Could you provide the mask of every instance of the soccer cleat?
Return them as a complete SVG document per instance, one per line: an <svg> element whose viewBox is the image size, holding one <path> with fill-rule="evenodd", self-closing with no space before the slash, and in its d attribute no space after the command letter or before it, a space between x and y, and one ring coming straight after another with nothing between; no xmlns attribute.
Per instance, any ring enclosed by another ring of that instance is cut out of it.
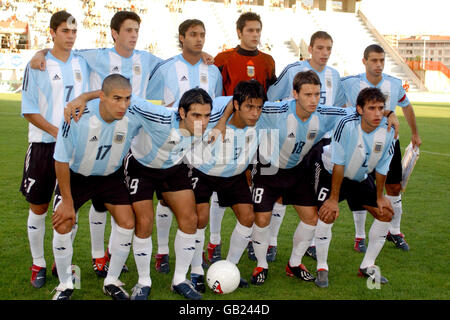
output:
<svg viewBox="0 0 450 320"><path fill-rule="evenodd" d="M372 278L372 282L376 282L378 277L380 278L378 280L380 284L387 284L388 282L388 280L380 274L377 276L376 273L377 268L373 268L369 267L370 268L359 268L358 275L360 277Z"/></svg>
<svg viewBox="0 0 450 320"><path fill-rule="evenodd" d="M148 300L148 296L149 296L151 291L151 287L149 286L145 286L138 283L132 288L132 294L130 300Z"/></svg>
<svg viewBox="0 0 450 320"><path fill-rule="evenodd" d="M207 246L208 256L208 260L210 263L211 264L217 261L222 260L221 253L221 244L213 244L209 242Z"/></svg>
<svg viewBox="0 0 450 320"><path fill-rule="evenodd" d="M248 254L248 258L253 261L257 261L257 259L255 255L253 246L251 240L248 244L247 249Z"/></svg>
<svg viewBox="0 0 450 320"><path fill-rule="evenodd" d="M248 288L249 286L248 282L245 279L241 278L240 277L240 281L238 287L241 288Z"/></svg>
<svg viewBox="0 0 450 320"><path fill-rule="evenodd" d="M253 271L251 279L251 283L254 285L260 285L264 284L264 283L267 278L268 273L268 269L267 269L260 267L256 267Z"/></svg>
<svg viewBox="0 0 450 320"><path fill-rule="evenodd" d="M170 270L169 259L169 255L167 254L156 254L155 257L155 267L158 272L167 274Z"/></svg>
<svg viewBox="0 0 450 320"><path fill-rule="evenodd" d="M70 300L74 290L70 288L67 288L61 284L60 285L53 290L53 291L56 290L56 292L52 298L52 300Z"/></svg>
<svg viewBox="0 0 450 320"><path fill-rule="evenodd" d="M315 260L317 260L316 251L316 250L315 246L310 246L306 251L305 255L310 257Z"/></svg>
<svg viewBox="0 0 450 320"><path fill-rule="evenodd" d="M193 300L198 300L202 299L202 296L194 287L190 280L186 280L177 285L171 285L171 289L172 291L181 295L188 299Z"/></svg>
<svg viewBox="0 0 450 320"><path fill-rule="evenodd" d="M395 235L388 233L387 237L385 238L389 241L393 242L396 247L396 248L401 249L405 251L409 251L409 246L405 240L404 241L404 236L402 233Z"/></svg>
<svg viewBox="0 0 450 320"><path fill-rule="evenodd" d="M194 287L198 292L205 293L206 290L204 278L204 275L199 274L191 273L191 282Z"/></svg>
<svg viewBox="0 0 450 320"><path fill-rule="evenodd" d="M317 277L314 282L319 287L324 288L328 287L329 282L328 281L328 270L323 269L319 269L317 272Z"/></svg>
<svg viewBox="0 0 450 320"><path fill-rule="evenodd" d="M30 281L32 286L36 288L40 288L44 286L46 281L46 268L44 267L40 267L33 264L31 268L30 269L32 272L31 279Z"/></svg>
<svg viewBox="0 0 450 320"><path fill-rule="evenodd" d="M105 257L97 258L93 258L92 260L92 264L94 272L96 273L98 277L105 278L106 278L108 272L109 266L109 260L107 256L103 256Z"/></svg>
<svg viewBox="0 0 450 320"><path fill-rule="evenodd" d="M294 267L290 266L290 265L289 261L286 267L286 275L292 277L296 277L302 280L309 282L311 282L315 280L315 278L307 269L302 263L298 266Z"/></svg>
<svg viewBox="0 0 450 320"><path fill-rule="evenodd" d="M365 253L366 251L365 238L355 238L354 242L355 242L354 246L354 250L358 251L356 252Z"/></svg>
<svg viewBox="0 0 450 320"><path fill-rule="evenodd" d="M267 262L274 262L276 259L277 250L277 246L269 246L268 249L266 257Z"/></svg>
<svg viewBox="0 0 450 320"><path fill-rule="evenodd" d="M119 280L118 280L114 283L109 284L103 286L103 290L104 294L109 296L113 298L113 300L129 300L130 298L129 294L127 293L123 287L124 283L123 283Z"/></svg>

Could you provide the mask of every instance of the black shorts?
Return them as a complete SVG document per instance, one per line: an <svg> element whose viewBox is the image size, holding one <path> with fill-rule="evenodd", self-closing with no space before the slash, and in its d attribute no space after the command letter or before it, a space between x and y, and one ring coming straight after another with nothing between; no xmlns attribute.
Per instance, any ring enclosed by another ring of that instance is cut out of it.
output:
<svg viewBox="0 0 450 320"><path fill-rule="evenodd" d="M402 177L402 158L399 140L397 140L394 147L394 154L391 161L387 175L385 184L397 184L401 183Z"/></svg>
<svg viewBox="0 0 450 320"><path fill-rule="evenodd" d="M277 173L273 175L262 175L259 169L253 178L253 189L252 196L255 212L271 212L274 204L281 196L284 205L315 206L315 196L311 180L307 177L311 174L303 161L295 167L288 169L278 169Z"/></svg>
<svg viewBox="0 0 450 320"><path fill-rule="evenodd" d="M85 203L91 199L97 209L101 208L101 205L106 203L114 205L129 205L131 204L129 195L125 181L125 177L123 171L123 167L122 167L111 174L106 176L86 176L70 171L70 180L71 190L75 212ZM54 210L61 199L61 195L58 185L55 192Z"/></svg>
<svg viewBox="0 0 450 320"><path fill-rule="evenodd" d="M162 193L167 192L172 192L184 190L192 190L192 186L188 174L189 170L185 164L180 164L167 169L157 169L147 167L141 164L131 155L128 155L125 161L125 169L126 179L129 191L130 197L132 203L144 200L153 200L153 195L155 191L159 200L162 200Z"/></svg>
<svg viewBox="0 0 450 320"><path fill-rule="evenodd" d="M20 190L30 204L46 204L50 203L55 188L56 180L55 168L53 156L54 153L55 143L30 143L25 157L22 182L20 188Z"/></svg>
<svg viewBox="0 0 450 320"><path fill-rule="evenodd" d="M230 207L236 204L252 204L252 198L250 190L247 180L246 171L238 175L230 177L220 177L207 175L203 173L195 168L192 168L189 174L194 192L196 203L209 203L213 191L217 192L219 205L222 207Z"/></svg>
<svg viewBox="0 0 450 320"><path fill-rule="evenodd" d="M360 182L344 178L340 188L339 202L347 199L347 202L351 211L355 211L362 210L364 205L375 207L377 207L377 201L375 180L371 174L366 179ZM331 184L332 176L324 167L321 159L317 159L315 163L314 182L314 188L316 196L316 204L319 210L322 205L329 197L331 189Z"/></svg>

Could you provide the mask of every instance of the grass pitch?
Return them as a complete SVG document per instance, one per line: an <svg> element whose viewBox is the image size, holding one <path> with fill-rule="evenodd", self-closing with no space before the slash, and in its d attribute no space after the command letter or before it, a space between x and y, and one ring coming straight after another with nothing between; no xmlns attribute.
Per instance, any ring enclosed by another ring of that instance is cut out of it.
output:
<svg viewBox="0 0 450 320"><path fill-rule="evenodd" d="M363 255L353 250L354 227L352 215L345 202L340 204L341 213L333 228L333 236L329 252L330 286L326 289L317 288L314 284L287 277L284 270L292 247L292 235L299 221L294 210L289 206L278 239L278 253L276 261L269 264L269 278L263 286L237 290L231 294L219 296L208 290L204 295L204 300L448 300L450 296L450 281L448 275L450 256L448 248L450 243L449 227L450 181L450 104L414 104L419 130L423 143L420 156L403 198L402 230L411 249L408 253L395 249L392 243L387 242L376 262L390 282L379 289L368 289L365 279L358 278L356 274ZM0 231L0 300L51 300L53 290L58 284L57 278L53 277L49 270L53 262L51 245L52 239L51 212L47 215L45 241L45 255L48 269L46 285L40 289L33 288L29 282L32 261L28 242L26 224L28 213L28 204L19 191L27 142L27 122L20 116L20 95L2 94L0 98L0 210L1 214ZM89 203L80 210L78 232L75 240L73 263L81 268L81 289L74 292L72 300L109 300L101 291L103 280L94 275L91 265L88 213ZM171 231L171 272L166 275L157 273L154 268L154 258L151 265L152 289L150 300L185 300L169 290L174 266L173 240L176 229L175 219ZM230 235L236 221L231 210L227 208L222 227L223 257L227 254ZM121 280L126 283L126 288L129 292L137 280L137 271L131 254L127 262L130 272L121 276ZM410 132L400 110L398 110L401 126L400 140L403 151L409 142ZM249 279L255 264L248 259L246 251L239 264L242 277ZM315 261L306 256L302 261L311 271L315 271ZM367 235L373 218L368 215L366 226ZM153 237L153 255L156 251L156 233ZM105 231L109 236L109 224ZM206 242L210 238L207 229Z"/></svg>

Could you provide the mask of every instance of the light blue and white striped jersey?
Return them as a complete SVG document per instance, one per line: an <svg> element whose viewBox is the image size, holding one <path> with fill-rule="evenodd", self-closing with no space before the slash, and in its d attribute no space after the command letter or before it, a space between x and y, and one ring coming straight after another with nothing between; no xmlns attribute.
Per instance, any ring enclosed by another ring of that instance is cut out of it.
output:
<svg viewBox="0 0 450 320"><path fill-rule="evenodd" d="M298 72L312 70L318 75L321 82L320 104L325 105L341 107L346 104L345 94L342 87L340 75L338 71L331 67L327 66L320 72L314 69L306 59L302 61L298 61L288 65L281 73L275 83L269 87L267 94L269 101L275 101L293 98L292 89L293 91L293 80Z"/></svg>
<svg viewBox="0 0 450 320"><path fill-rule="evenodd" d="M347 106L356 106L356 102L359 92L363 89L369 87L375 87L381 90L381 91L386 97L386 110L390 110L395 112L397 104L398 106L403 107L409 106L410 102L402 85L402 81L399 79L383 73L382 76L382 80L375 86L368 81L365 72L357 75L342 78L342 85L344 89L347 101Z"/></svg>
<svg viewBox="0 0 450 320"><path fill-rule="evenodd" d="M241 129L234 126L228 123L226 129L225 137L219 136L212 144L208 144L206 138L200 143L195 143L190 152L186 157L188 163L203 173L211 176L226 177L235 176L245 171L255 156L258 145L258 138L256 126L247 126ZM227 104L232 99L231 95L226 97L220 97L213 100L214 109L224 110ZM203 136L207 137L209 133L208 129ZM213 129L210 123L209 129ZM233 118L231 117L228 122Z"/></svg>
<svg viewBox="0 0 450 320"><path fill-rule="evenodd" d="M218 68L214 65L206 65L201 59L194 65L187 62L181 54L180 54L166 60L158 65L150 76L147 92L147 98L154 100L164 100L164 104L169 104L181 98L184 92L193 88L199 87L207 91L211 98L214 98L222 95L222 77Z"/></svg>
<svg viewBox="0 0 450 320"><path fill-rule="evenodd" d="M104 121L99 112L99 98L89 102L82 116L78 122L72 121L69 125L64 121L59 131L54 154L55 161L69 163L71 170L85 176L106 176L118 170L122 165L123 160L129 150L132 139L137 133L142 124L137 117L128 110L123 118L109 123Z"/></svg>
<svg viewBox="0 0 450 320"><path fill-rule="evenodd" d="M361 181L367 178L367 175L374 170L380 174L386 175L394 152L394 147L396 139L394 137L395 133L394 130L387 131L387 121L384 117L381 123L374 131L367 133L361 129L361 116L355 114L344 118L336 125L329 150L324 152L322 159L325 167L329 173L332 173L333 164L345 165L344 177L357 181Z"/></svg>
<svg viewBox="0 0 450 320"><path fill-rule="evenodd" d="M323 138L327 132L332 130L338 121L343 117L355 112L355 108L344 108L319 105L309 118L304 122L298 117L296 110L296 100L292 99L279 102L265 102L260 119L257 123L257 127L259 131L260 144L259 151L260 159L278 168L286 169L293 168L301 162L303 158L315 144ZM260 131L264 129L268 130L266 132Z"/></svg>
<svg viewBox="0 0 450 320"><path fill-rule="evenodd" d="M76 52L84 57L89 65L91 72L90 78L91 82L90 90L96 90L100 89L103 81L109 74L120 73L131 81L133 95L146 98L146 93L149 77L155 67L163 60L146 51L134 50L132 55L128 58L121 57L114 48L102 48L100 49L95 49L77 50Z"/></svg>
<svg viewBox="0 0 450 320"><path fill-rule="evenodd" d="M66 62L57 59L49 51L45 58L47 67L45 71L36 70L31 68L28 64L25 70L22 89L22 115L27 114L39 113L51 124L59 128L63 118L65 104L89 89L89 78L88 67L85 60L80 56L71 52L70 56ZM28 142L41 142L48 143L55 142L54 138L46 132L29 123Z"/></svg>
<svg viewBox="0 0 450 320"><path fill-rule="evenodd" d="M180 120L178 112L178 100L171 109L163 106L154 105L145 100L140 100L131 102L130 111L141 117L145 120L140 131L133 141L131 146L131 150L135 158L143 165L151 168L164 169L180 164L186 154L196 140L202 140L202 136L197 139L190 135L181 131L179 126ZM222 115L226 106L221 103L213 103L213 107L211 113L209 126L215 125Z"/></svg>

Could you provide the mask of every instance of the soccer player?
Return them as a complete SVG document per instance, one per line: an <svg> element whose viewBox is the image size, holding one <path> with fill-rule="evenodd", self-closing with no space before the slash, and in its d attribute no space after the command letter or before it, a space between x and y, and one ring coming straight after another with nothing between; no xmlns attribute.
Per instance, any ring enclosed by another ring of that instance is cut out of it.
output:
<svg viewBox="0 0 450 320"><path fill-rule="evenodd" d="M117 300L129 299L128 295L119 279L122 268L129 254L134 228L134 215L131 205L122 167L123 160L129 149L132 139L140 128L140 123L127 111L131 98L131 86L129 80L119 74L113 74L104 79L98 99L89 102L82 118L77 122L63 123L59 131L54 154L56 175L58 183L55 193L54 210L52 218L54 231L53 236L53 250L60 283L56 289L53 300L67 300L71 298L74 288L71 265L73 253L73 246L71 240L72 227L75 221L75 212L88 200L95 200L103 204L114 217L117 224L111 235L111 249L112 255L109 268L103 286L103 292Z"/></svg>
<svg viewBox="0 0 450 320"><path fill-rule="evenodd" d="M241 81L236 87L232 97L219 97L214 100L214 104L225 105L231 101L234 111L227 123L226 133L214 143L210 145L198 144L193 148L192 153L187 155L187 161L193 167L190 173L197 206L197 211L199 218L197 234L195 255L191 265L191 280L198 291L205 292L204 273L202 266L202 254L206 228L209 216L209 204L213 191L217 192L219 203L222 207L231 207L237 218L236 225L231 235L227 260L237 265L251 237L254 216L251 193L247 181L246 170L256 154L258 143L258 134L255 126L261 113L263 104L267 99L263 86L257 80ZM239 287L248 287L248 282L241 278Z"/></svg>
<svg viewBox="0 0 450 320"><path fill-rule="evenodd" d="M358 75L342 78L342 84L344 88L348 105L355 105L357 97L361 89L368 87L375 87L380 89L386 96L386 109L395 112L397 105L401 107L406 120L411 130L411 141L414 146L420 147L421 141L418 131L413 107L407 97L401 80L383 73L385 58L385 53L383 48L375 44L369 46L365 49L362 61L365 67L366 72ZM400 225L402 213L401 182L402 177L401 152L399 140L395 142L395 151L392 162L390 166L385 185L386 189L387 197L391 202L394 212L387 240L393 241L396 247L406 251L409 250L409 246L406 242L403 235L400 230ZM358 250L358 244L365 241L365 230L366 210L353 211L355 223L355 249Z"/></svg>
<svg viewBox="0 0 450 320"><path fill-rule="evenodd" d="M28 236L33 260L31 282L34 287L39 288L45 284L46 276L46 262L44 258L44 246L45 220L49 205L56 183L53 155L59 125L63 117L64 105L74 97L80 94L88 88L88 68L84 59L73 53L72 48L76 39L77 29L76 22L72 15L63 10L53 14L50 20L50 32L53 42L53 47L45 58L48 67L45 73L32 69L27 65L23 81L22 94L22 114L29 123L29 130L28 137L29 145L25 160L22 183L20 189L29 204L28 227ZM74 234L77 225L74 224Z"/></svg>
<svg viewBox="0 0 450 320"><path fill-rule="evenodd" d="M304 185L306 174L302 160L311 148L323 138L326 133L332 129L337 121L351 111L346 109L319 105L321 86L320 79L313 70L298 72L293 81L293 99L277 102L269 102L265 104L260 121L260 127L274 130L278 129L278 135L271 135L273 149L260 148L258 163L256 173L253 178L253 198L255 214L255 223L252 238L257 264L252 276L252 284L262 285L268 276L268 265L266 256L270 238L270 223L274 204L281 196L284 204L292 204L300 217L301 221L294 235L294 246L305 246L302 255L309 245L314 233L317 217L312 207L314 197L305 193L308 189ZM288 275L300 277L304 280L310 281L314 279L302 264L300 259L292 259L286 268Z"/></svg>
<svg viewBox="0 0 450 320"><path fill-rule="evenodd" d="M212 100L206 91L200 88L195 88L185 92L180 99L177 107L178 113L167 111L169 115L158 112L145 112L141 114L153 124L146 126L131 147L131 154L126 160L127 179L133 208L136 214L136 234L134 243L146 242L144 254L134 254L139 274L139 281L135 288L133 295L139 295L138 289L148 287L150 278L151 238L153 223L153 192L157 192L158 199L163 199L175 215L178 225L174 245L176 259L175 268L171 289L187 298L196 300L201 299L201 295L186 278L187 273L195 252L197 233L197 214L195 206L195 199L188 173L188 168L183 162L184 156L195 142L202 139L204 131L210 122L216 123L225 111L225 105L217 109L212 107ZM146 279L147 283L140 280Z"/></svg>
<svg viewBox="0 0 450 320"><path fill-rule="evenodd" d="M387 279L383 277L375 265L375 261L384 245L393 211L390 201L384 194L384 185L391 160L393 156L395 143L394 132L387 130L387 120L383 117L386 113L385 106L386 99L383 93L377 88L365 88L358 94L356 105L357 113L344 118L338 123L334 131L331 144L323 148L323 152L316 152L316 159L312 167L314 171L314 183L316 190L319 213L319 218L315 233L316 240L318 277L315 282L318 287L328 287L328 274L327 255L332 235L331 230L333 223L339 214L338 203L346 198L350 207L361 206L367 209L375 218L369 233L370 240L363 260L359 268L359 275L377 280L382 284L387 283Z"/></svg>
<svg viewBox="0 0 450 320"><path fill-rule="evenodd" d="M327 65L330 56L332 51L333 41L332 37L326 31L317 31L311 36L308 50L311 55L310 59L295 62L285 67L275 83L269 87L267 94L269 101L275 101L293 98L292 84L297 72L311 70L318 75L322 85L320 95L320 104L325 105L342 107L346 107L346 100L340 78L339 72L335 69ZM271 230L271 236L268 254L268 261L275 260L277 248L277 241L278 233L286 211L286 207L277 201L274 207L270 226ZM315 258L314 239L307 251L308 256Z"/></svg>
<svg viewBox="0 0 450 320"><path fill-rule="evenodd" d="M214 65L207 65L202 60L202 52L206 34L204 25L202 21L195 19L189 19L182 22L179 26L179 43L182 50L182 53L167 60L159 64L155 69L150 76L147 96L154 100L163 100L164 104L169 105L173 104L175 100L179 100L185 91L197 87L204 89L212 98L222 95L222 78L218 68ZM157 242L158 246L155 266L157 271L164 273L168 273L170 269L169 262L169 236L173 215L169 208L163 202L159 201L156 210L156 216Z"/></svg>
<svg viewBox="0 0 450 320"><path fill-rule="evenodd" d="M215 57L214 63L219 69L222 75L223 81L223 96L229 96L233 94L235 86L241 81L246 81L254 79L261 83L266 91L269 86L276 80L275 69L275 62L271 55L265 53L258 50L258 46L260 42L262 27L262 21L258 14L251 12L247 12L240 15L236 23L236 29L240 44L236 47L220 53ZM221 239L220 230L225 208L219 206L217 202L217 194L214 192L211 201L210 241L208 244L208 258L211 263L221 259Z"/></svg>

